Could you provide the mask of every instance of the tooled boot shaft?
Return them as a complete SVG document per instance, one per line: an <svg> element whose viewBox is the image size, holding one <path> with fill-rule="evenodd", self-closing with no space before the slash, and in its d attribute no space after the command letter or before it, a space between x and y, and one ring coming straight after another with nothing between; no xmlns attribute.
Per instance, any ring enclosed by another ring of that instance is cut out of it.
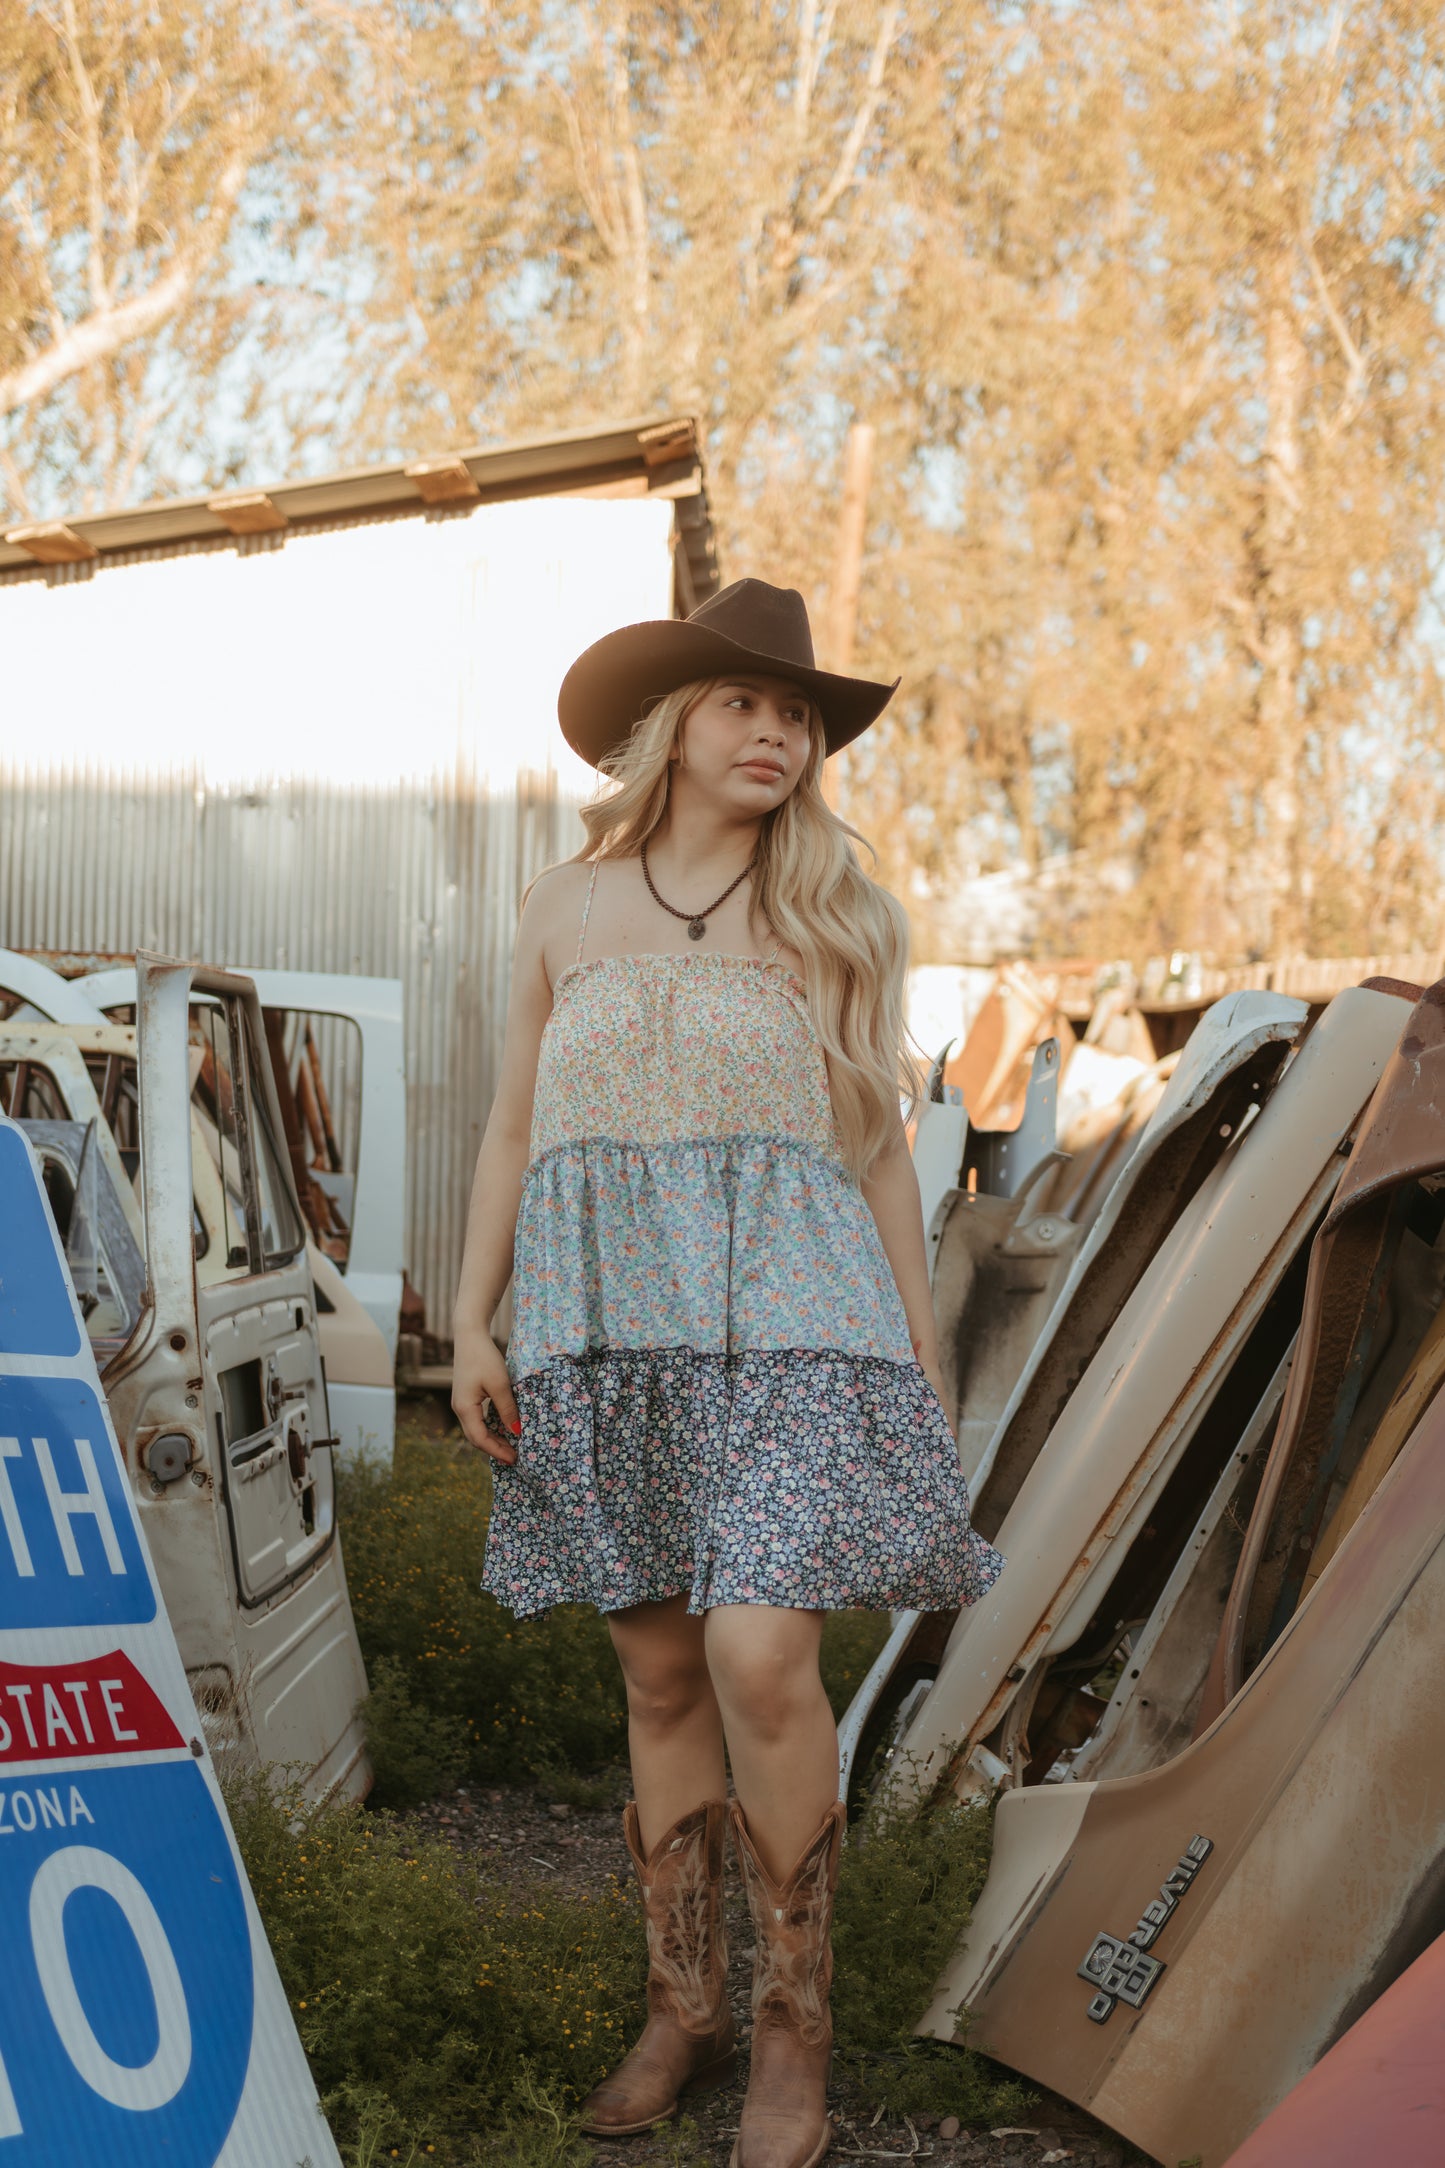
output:
<svg viewBox="0 0 1445 2168"><path fill-rule="evenodd" d="M670 2016L689 2033L711 2033L726 2005L725 1986L728 1958L722 1888L726 1818L724 1801L705 1802L666 1831L649 1857L643 1854L637 1803L629 1799L624 1810L624 1834L643 1897L649 1964L647 1995L649 2013Z"/></svg>
<svg viewBox="0 0 1445 2168"><path fill-rule="evenodd" d="M735 2033L725 1987L728 1958L723 1905L724 1801L707 1801L671 1825L648 1855L643 1852L636 1803L628 1801L623 1818L624 1834L642 1894L648 1951L647 2022L640 2038L618 2066L582 2103L583 2129L592 2134L618 2136L645 2129L675 2113L681 2093L725 2083L735 2072Z"/></svg>
<svg viewBox="0 0 1445 2168"><path fill-rule="evenodd" d="M829 2000L832 1978L831 1926L839 1857L846 1816L842 1803L831 1805L788 1876L775 1882L757 1853L742 1812L734 1800L729 1810L757 1940L752 1996L753 2030L750 2078L731 2168L815 2168L831 2142L832 2126L826 2110L826 2088L833 2040Z"/></svg>

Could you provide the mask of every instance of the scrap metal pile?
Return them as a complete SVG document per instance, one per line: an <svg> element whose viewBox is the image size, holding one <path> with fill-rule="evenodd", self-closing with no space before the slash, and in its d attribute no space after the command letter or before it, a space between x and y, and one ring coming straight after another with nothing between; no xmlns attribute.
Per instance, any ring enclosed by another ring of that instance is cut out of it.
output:
<svg viewBox="0 0 1445 2168"><path fill-rule="evenodd" d="M982 1604L958 1616L903 1614L841 1728L851 1789L882 1781L918 1798L999 1796L992 1867L969 1927L919 2020L919 2032L969 2042L1087 2107L1159 2160L1219 2168L1313 2067L1379 2075L1388 2060L1329 2049L1393 1987L1397 2032L1440 1968L1415 1965L1445 1928L1445 1737L1436 1712L1445 1627L1445 1091L1445 989L1378 980L1338 993L1318 1016L1282 993L1237 991L1206 1010L1119 1156L1111 1181L1093 1194L1051 1155L1059 1042L1001 1031L1007 986L983 1025L1015 1079L1011 1155L949 1095L942 1066L914 1146L931 1213L935 1305L976 1523L1007 1555L1007 1570ZM1424 2149L1396 2161L1445 2158L1445 2093L1411 2125ZM1250 2152L1250 2160L1327 2162L1315 2115L1313 2150ZM1369 2157L1337 2106L1333 2142ZM988 1065L963 1050L963 1094Z"/></svg>

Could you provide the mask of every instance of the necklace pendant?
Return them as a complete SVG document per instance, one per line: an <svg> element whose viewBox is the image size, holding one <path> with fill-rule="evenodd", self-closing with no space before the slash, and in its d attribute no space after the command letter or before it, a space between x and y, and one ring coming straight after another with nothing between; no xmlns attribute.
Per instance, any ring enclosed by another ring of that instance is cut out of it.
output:
<svg viewBox="0 0 1445 2168"><path fill-rule="evenodd" d="M705 931L705 921L702 917L692 918L688 925L688 935L691 940L698 941L703 938Z"/></svg>

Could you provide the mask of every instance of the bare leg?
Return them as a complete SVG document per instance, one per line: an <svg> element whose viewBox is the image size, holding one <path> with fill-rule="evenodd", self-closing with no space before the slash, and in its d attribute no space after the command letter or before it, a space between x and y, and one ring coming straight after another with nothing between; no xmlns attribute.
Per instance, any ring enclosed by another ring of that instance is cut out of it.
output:
<svg viewBox="0 0 1445 2168"><path fill-rule="evenodd" d="M738 1798L763 1863L778 1881L787 1875L838 1795L839 1764L836 1727L817 1667L824 1613L783 1607L731 1605L709 1610L704 1619L707 1664L720 1708Z"/></svg>
<svg viewBox="0 0 1445 2168"><path fill-rule="evenodd" d="M703 1617L687 1614L685 1591L662 1601L639 1604L605 1615L624 1675L628 1699L630 1760L642 1842L648 1852L673 1823L706 1800L727 1798L722 1722L705 1654Z"/></svg>

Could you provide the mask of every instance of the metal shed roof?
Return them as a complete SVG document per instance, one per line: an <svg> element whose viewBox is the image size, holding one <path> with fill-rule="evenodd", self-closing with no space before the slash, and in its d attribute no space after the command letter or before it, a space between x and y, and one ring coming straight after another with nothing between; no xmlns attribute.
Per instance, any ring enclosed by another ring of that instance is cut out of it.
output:
<svg viewBox="0 0 1445 2168"><path fill-rule="evenodd" d="M380 518L462 516L484 503L549 494L654 495L673 499L676 607L683 615L717 589L719 576L698 424L690 415L632 420L271 485L154 502L136 507L12 526L0 538L0 581L83 578L106 566L148 556L201 549L275 547L291 537Z"/></svg>

